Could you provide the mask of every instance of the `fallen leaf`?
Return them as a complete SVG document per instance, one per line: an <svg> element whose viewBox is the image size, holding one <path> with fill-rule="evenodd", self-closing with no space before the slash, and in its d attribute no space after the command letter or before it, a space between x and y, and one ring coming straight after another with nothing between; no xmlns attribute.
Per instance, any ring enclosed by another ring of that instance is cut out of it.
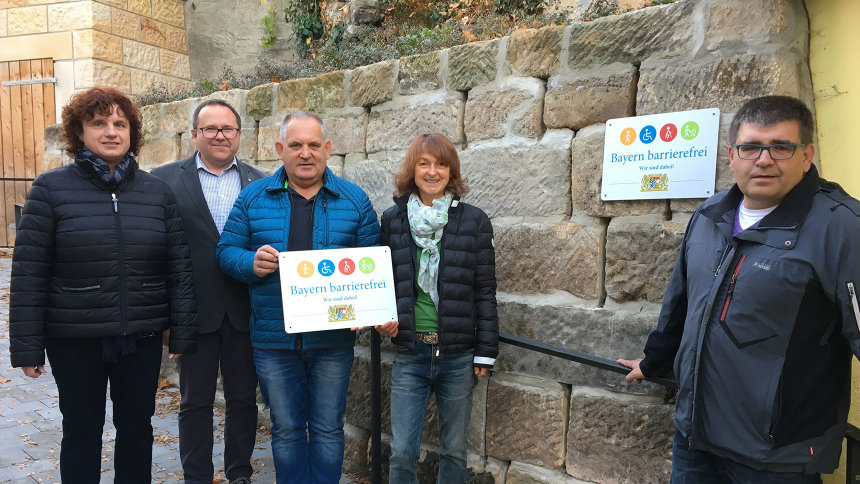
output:
<svg viewBox="0 0 860 484"><path fill-rule="evenodd" d="M468 30L463 30L462 33L463 37L470 42L475 42L478 38Z"/></svg>
<svg viewBox="0 0 860 484"><path fill-rule="evenodd" d="M0 383L6 383L12 380L10 378L2 377L4 378L0 378Z"/></svg>

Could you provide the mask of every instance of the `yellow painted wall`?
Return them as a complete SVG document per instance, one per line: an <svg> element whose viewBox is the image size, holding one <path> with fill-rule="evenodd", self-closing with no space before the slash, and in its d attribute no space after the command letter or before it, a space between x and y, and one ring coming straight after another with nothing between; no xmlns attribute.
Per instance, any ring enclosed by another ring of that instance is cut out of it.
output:
<svg viewBox="0 0 860 484"><path fill-rule="evenodd" d="M857 24L860 19L860 0L806 0L810 21L810 67L812 75L822 176L839 183L856 198L860 196L860 160L855 149L860 129L860 65L857 61L856 50L860 43ZM855 358L852 376L852 408L848 421L860 428L860 365ZM825 484L845 483L845 453L843 449L842 464L835 474L823 477Z"/></svg>

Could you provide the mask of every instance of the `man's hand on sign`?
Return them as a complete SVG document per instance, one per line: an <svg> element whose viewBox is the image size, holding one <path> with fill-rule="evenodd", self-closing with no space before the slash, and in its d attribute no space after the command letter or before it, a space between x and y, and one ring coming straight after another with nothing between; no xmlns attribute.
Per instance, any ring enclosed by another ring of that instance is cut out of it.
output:
<svg viewBox="0 0 860 484"><path fill-rule="evenodd" d="M391 337L396 337L398 333L398 321L389 321L385 323L374 327L381 335Z"/></svg>
<svg viewBox="0 0 860 484"><path fill-rule="evenodd" d="M253 271L256 276L261 278L264 277L278 269L278 260L279 252L269 245L264 245L256 251L253 263Z"/></svg>

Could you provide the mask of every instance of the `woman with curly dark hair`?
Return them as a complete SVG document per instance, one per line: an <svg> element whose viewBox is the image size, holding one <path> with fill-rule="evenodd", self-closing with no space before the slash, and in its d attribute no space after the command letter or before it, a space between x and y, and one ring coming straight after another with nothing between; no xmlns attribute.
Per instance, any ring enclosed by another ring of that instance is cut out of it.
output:
<svg viewBox="0 0 860 484"><path fill-rule="evenodd" d="M26 375L37 379L45 370L45 353L56 382L63 421L60 467L63 483L98 483L101 475L101 451L108 381L115 429L115 482L149 484L153 436L151 424L162 351L162 331L169 330L169 351L172 358L194 350L197 335L190 256L173 195L163 181L139 169L134 157L143 143L140 113L130 99L115 89L94 88L74 96L62 113L66 151L76 159L72 164L43 173L32 183L17 230L12 269L10 313L11 366L21 367Z"/></svg>
<svg viewBox="0 0 860 484"><path fill-rule="evenodd" d="M466 434L471 411L473 390L478 378L486 375L493 366L498 352L498 327L493 230L489 219L483 211L459 200L469 190L461 174L459 159L454 145L442 134L423 134L413 141L395 178L395 204L383 213L381 227L381 243L391 248L398 319L376 327L380 334L391 337L398 347L391 376L391 423L392 431L389 482L398 484L417 483L416 471L426 406L431 393L435 393L439 420L440 460L437 482L441 484L466 483Z"/></svg>

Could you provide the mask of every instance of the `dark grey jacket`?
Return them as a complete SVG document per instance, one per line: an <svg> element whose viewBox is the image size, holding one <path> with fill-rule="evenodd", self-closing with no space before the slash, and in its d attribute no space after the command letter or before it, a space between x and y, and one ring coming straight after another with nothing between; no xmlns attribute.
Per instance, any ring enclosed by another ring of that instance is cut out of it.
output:
<svg viewBox="0 0 860 484"><path fill-rule="evenodd" d="M498 352L498 327L493 230L489 219L485 213L476 207L461 203L456 196L448 212L449 219L443 231L438 283L439 294L438 319L439 345L442 351L474 351L476 366L492 367ZM416 268L417 248L410 231L406 206L408 195L395 198L395 205L386 210L382 216L381 243L391 249L400 330L392 342L401 346L411 347L415 341L414 305L417 298Z"/></svg>
<svg viewBox="0 0 860 484"><path fill-rule="evenodd" d="M691 219L664 300L658 327L649 335L641 368L646 376L658 374L673 365L679 386L675 425L686 436L692 449L700 449L763 470L784 472L829 473L837 467L849 404L849 366L852 352L860 355L859 312L856 291L860 276L860 203L818 176L815 166L769 216L732 237L734 215L742 195L736 186L705 201Z"/></svg>
<svg viewBox="0 0 860 484"><path fill-rule="evenodd" d="M188 158L153 169L152 174L162 178L170 187L176 197L178 210L181 217L191 253L196 297L197 301L199 330L202 335L219 330L226 313L234 329L245 332L249 331L250 307L248 287L224 274L218 265L215 254L220 235L210 212L200 184L195 155ZM242 188L253 181L261 178L266 175L245 163L239 162L238 167Z"/></svg>

